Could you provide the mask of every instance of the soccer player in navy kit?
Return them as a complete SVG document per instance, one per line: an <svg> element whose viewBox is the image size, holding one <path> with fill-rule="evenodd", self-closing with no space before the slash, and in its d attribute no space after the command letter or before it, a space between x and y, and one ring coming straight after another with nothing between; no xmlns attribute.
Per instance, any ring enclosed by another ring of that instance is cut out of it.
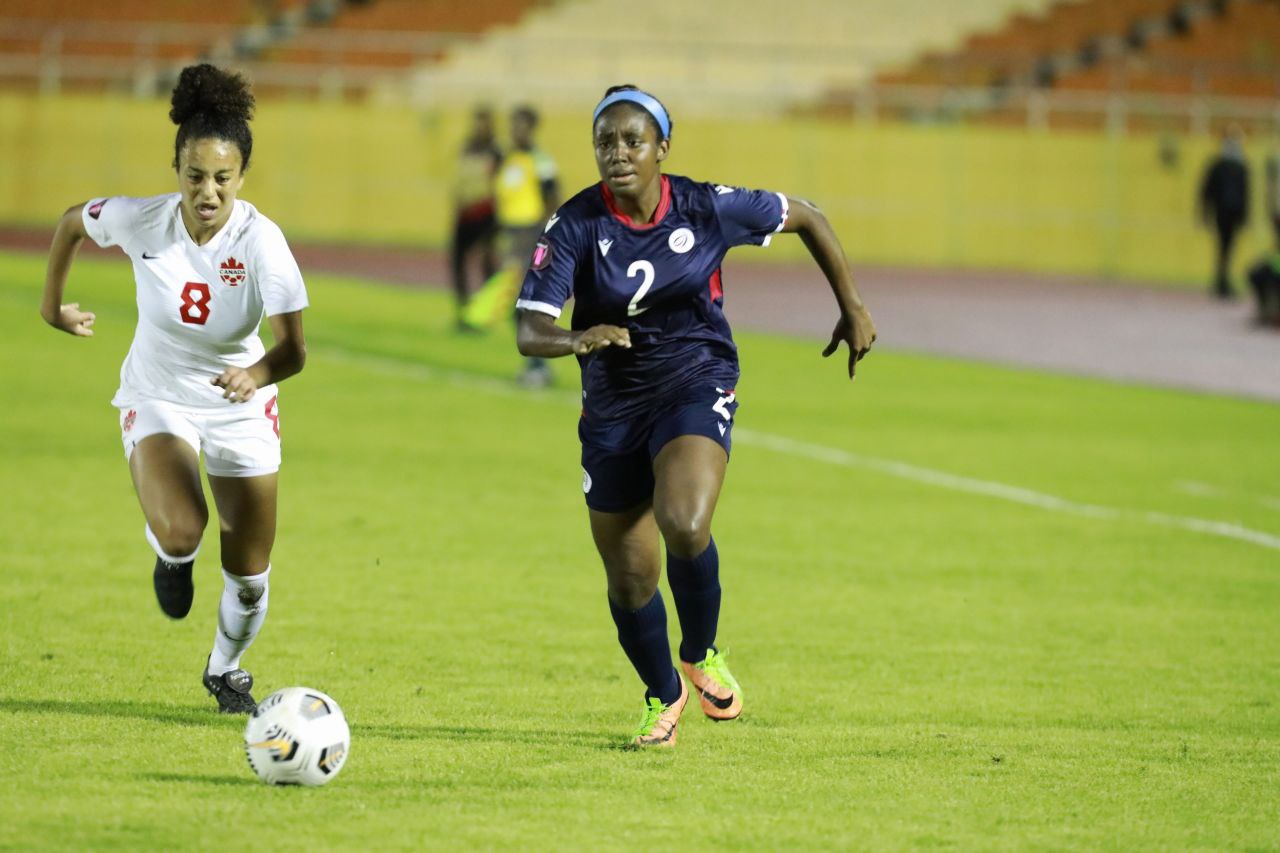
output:
<svg viewBox="0 0 1280 853"><path fill-rule="evenodd" d="M798 232L834 291L841 312L824 357L847 343L849 377L876 337L874 325L855 288L845 255L826 218L813 206L781 194L710 184L662 174L659 165L670 152L671 120L659 100L631 85L610 88L593 115L593 142L601 182L578 193L550 218L536 247L517 304L520 314L517 346L526 357L578 356L582 373L583 411L579 424L585 492L593 537L607 573L609 604L622 647L647 688L645 711L632 742L637 746L675 745L677 724L690 692L671 661L660 580L659 532L666 547L668 577L681 629L680 662L707 716L717 720L735 719L742 711L742 691L715 645L720 599L717 550L709 528L728 462L738 375L737 351L722 311L721 261L731 246L768 245L775 232ZM554 322L571 295L575 301L570 331Z"/></svg>

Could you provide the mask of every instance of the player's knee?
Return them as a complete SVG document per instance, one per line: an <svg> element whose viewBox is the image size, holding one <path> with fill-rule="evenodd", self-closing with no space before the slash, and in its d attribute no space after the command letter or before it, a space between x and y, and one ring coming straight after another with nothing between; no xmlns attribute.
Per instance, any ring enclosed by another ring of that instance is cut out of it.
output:
<svg viewBox="0 0 1280 853"><path fill-rule="evenodd" d="M270 552L264 552L244 554L235 552L224 546L222 557L224 569L233 574L243 577L257 576L265 572L270 564Z"/></svg>
<svg viewBox="0 0 1280 853"><path fill-rule="evenodd" d="M657 520L665 542L667 549L677 556L684 558L693 558L705 551L710 541L710 519L706 514L693 511L678 511L659 514Z"/></svg>
<svg viewBox="0 0 1280 853"><path fill-rule="evenodd" d="M629 610L637 610L645 606L652 598L657 589L658 577L655 573L630 570L610 571L608 579L609 597L616 605Z"/></svg>
<svg viewBox="0 0 1280 853"><path fill-rule="evenodd" d="M151 526L161 549L166 553L176 557L193 554L200 545L205 524L203 519L193 517L181 519L171 519Z"/></svg>

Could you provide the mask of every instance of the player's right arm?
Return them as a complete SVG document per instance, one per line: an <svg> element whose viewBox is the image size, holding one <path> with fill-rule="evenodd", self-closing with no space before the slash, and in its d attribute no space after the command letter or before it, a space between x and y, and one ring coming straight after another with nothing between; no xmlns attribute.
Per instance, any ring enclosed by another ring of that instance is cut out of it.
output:
<svg viewBox="0 0 1280 853"><path fill-rule="evenodd" d="M630 347L629 331L625 328L611 325L596 325L585 330L571 331L559 326L549 314L534 310L523 309L519 311L517 338L517 345L520 353L525 356L549 358L571 355L586 355L608 346Z"/></svg>
<svg viewBox="0 0 1280 853"><path fill-rule="evenodd" d="M73 260L81 244L88 235L83 219L84 204L79 204L67 209L59 222L50 248L41 308L41 317L53 327L77 336L92 336L96 316L91 312L80 311L79 303L62 304L62 300L67 277Z"/></svg>
<svg viewBox="0 0 1280 853"><path fill-rule="evenodd" d="M630 347L629 331L623 327L601 324L582 330L568 330L555 323L573 290L575 273L585 238L570 204L550 219L536 246L517 301L517 347L522 356L551 358L569 355L586 355L608 346Z"/></svg>

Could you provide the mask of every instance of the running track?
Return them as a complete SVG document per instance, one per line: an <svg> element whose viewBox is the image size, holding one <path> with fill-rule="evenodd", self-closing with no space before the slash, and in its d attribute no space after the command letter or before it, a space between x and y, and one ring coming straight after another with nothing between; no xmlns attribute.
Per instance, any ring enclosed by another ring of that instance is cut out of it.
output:
<svg viewBox="0 0 1280 853"><path fill-rule="evenodd" d="M1226 303L1210 300L1203 294L1073 278L1040 277L1004 272L855 267L856 280L876 321L880 337L877 346L1161 386L1280 402L1280 329L1261 328L1252 323L1250 299ZM735 327L826 340L835 319L834 301L815 266L745 264L740 261L725 265L726 312ZM439 285L448 280L443 257L437 253L420 250L300 245L294 251L303 270L349 274L411 286ZM0 230L0 249L46 251L51 234L46 231ZM90 245L84 252L108 254Z"/></svg>

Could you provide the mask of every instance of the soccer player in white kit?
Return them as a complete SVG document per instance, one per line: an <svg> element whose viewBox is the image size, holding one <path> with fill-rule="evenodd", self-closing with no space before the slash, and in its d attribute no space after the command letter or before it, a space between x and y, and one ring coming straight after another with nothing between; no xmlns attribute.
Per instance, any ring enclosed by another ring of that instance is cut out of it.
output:
<svg viewBox="0 0 1280 853"><path fill-rule="evenodd" d="M174 620L187 616L193 600L192 568L208 518L198 467L201 452L219 517L224 588L219 605L215 642L201 680L224 713L248 713L253 711L252 676L240 667L240 658L259 632L267 611L270 558L276 527L278 469L281 463L278 382L301 371L306 358L301 311L309 304L301 274L279 227L238 196L250 158L253 97L241 77L204 64L185 68L173 92L170 117L178 126L174 160L179 192L148 198L112 197L95 199L67 210L59 224L51 247L41 312L47 323L76 336L93 336L94 314L61 301L72 259L85 236L104 247L119 245L131 259L137 286L138 324L115 397L125 454L146 522L145 536L157 555L153 579L160 608ZM257 333L265 313L275 341L267 350Z"/></svg>

